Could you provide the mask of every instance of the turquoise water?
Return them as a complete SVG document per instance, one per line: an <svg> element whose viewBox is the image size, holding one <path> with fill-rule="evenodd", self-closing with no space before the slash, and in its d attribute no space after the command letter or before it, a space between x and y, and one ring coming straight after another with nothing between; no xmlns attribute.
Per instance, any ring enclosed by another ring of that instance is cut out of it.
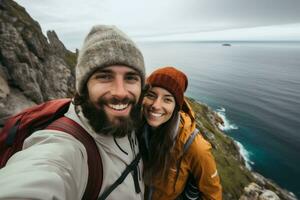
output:
<svg viewBox="0 0 300 200"><path fill-rule="evenodd" d="M275 181L282 187L287 189L300 196L300 114L300 44L268 43L235 43L230 47L223 46L219 43L140 43L144 55L148 74L159 66L173 65L184 71L189 76L189 86L187 95L207 104L224 116L227 122L226 133L242 144L248 152L249 164L252 169Z"/></svg>

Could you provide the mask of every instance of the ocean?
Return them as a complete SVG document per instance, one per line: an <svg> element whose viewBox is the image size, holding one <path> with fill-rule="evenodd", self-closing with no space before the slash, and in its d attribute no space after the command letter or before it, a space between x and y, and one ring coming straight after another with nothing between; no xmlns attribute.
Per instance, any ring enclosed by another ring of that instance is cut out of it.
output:
<svg viewBox="0 0 300 200"><path fill-rule="evenodd" d="M186 42L159 42L155 43L139 43L144 55L148 74L158 67L165 66L174 66L182 70L188 75L189 83L186 95L207 104L220 114L225 122L224 131L238 142L242 147L243 153L247 160L248 167L275 181L280 186L293 192L296 196L300 198L300 43L245 43L232 42L230 46L224 46L220 43Z"/></svg>

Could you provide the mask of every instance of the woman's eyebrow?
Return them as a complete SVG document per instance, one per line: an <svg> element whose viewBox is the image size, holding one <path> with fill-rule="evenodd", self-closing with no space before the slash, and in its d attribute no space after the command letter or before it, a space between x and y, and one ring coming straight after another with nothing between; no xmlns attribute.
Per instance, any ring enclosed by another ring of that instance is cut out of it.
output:
<svg viewBox="0 0 300 200"><path fill-rule="evenodd" d="M152 91L148 91L147 93L156 94L156 93Z"/></svg>

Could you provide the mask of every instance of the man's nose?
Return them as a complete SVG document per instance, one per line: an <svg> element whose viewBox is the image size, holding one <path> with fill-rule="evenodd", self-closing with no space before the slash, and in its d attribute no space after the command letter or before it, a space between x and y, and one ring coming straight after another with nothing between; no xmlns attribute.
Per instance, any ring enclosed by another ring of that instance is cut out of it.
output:
<svg viewBox="0 0 300 200"><path fill-rule="evenodd" d="M116 97L120 99L121 99L125 98L128 94L128 92L126 88L126 84L124 80L122 79L124 78L117 77L114 81L113 86L111 92L112 96Z"/></svg>

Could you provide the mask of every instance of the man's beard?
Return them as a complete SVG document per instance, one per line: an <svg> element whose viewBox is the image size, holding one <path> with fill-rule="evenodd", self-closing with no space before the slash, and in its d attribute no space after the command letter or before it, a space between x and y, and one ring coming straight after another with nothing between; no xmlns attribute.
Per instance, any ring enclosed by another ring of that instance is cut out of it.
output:
<svg viewBox="0 0 300 200"><path fill-rule="evenodd" d="M130 134L136 129L138 125L141 120L141 107L140 103L136 104L134 100L130 100L127 98L120 100L114 98L107 100L103 99L99 99L97 103L98 107L97 107L87 99L81 105L84 116L88 119L89 123L93 129L97 134L111 135L115 137L123 137ZM111 122L108 118L104 110L103 111L103 106L108 104L108 102L112 104L128 104L128 105L132 104L132 107L129 116L125 117L115 117L114 121L118 120L118 123Z"/></svg>

